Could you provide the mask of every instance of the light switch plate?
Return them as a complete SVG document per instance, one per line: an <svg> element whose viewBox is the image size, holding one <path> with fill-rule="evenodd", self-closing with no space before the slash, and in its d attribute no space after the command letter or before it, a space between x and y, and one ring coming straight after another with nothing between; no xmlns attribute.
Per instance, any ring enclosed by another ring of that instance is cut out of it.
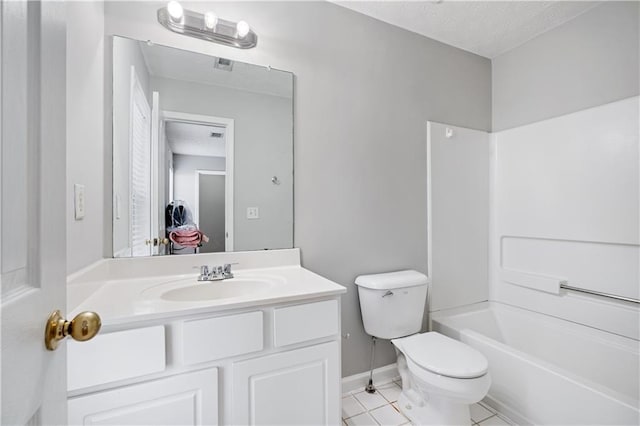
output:
<svg viewBox="0 0 640 426"><path fill-rule="evenodd" d="M75 218L77 220L81 220L85 215L85 186L80 184L74 184L74 196Z"/></svg>
<svg viewBox="0 0 640 426"><path fill-rule="evenodd" d="M259 208L257 207L248 207L247 209L247 213L246 215L247 219L259 219Z"/></svg>

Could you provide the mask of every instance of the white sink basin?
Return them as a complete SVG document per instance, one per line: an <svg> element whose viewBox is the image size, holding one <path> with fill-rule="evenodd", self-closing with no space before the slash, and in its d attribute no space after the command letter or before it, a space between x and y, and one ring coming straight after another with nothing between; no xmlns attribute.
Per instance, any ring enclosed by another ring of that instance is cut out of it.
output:
<svg viewBox="0 0 640 426"><path fill-rule="evenodd" d="M264 293L274 285L268 280L234 278L234 279L218 281L206 281L184 287L175 288L161 293L160 298L169 301L196 301L222 299L252 295Z"/></svg>
<svg viewBox="0 0 640 426"><path fill-rule="evenodd" d="M217 281L197 281L195 276L173 280L145 289L141 296L145 299L158 299L169 302L201 302L237 298L259 296L267 293L276 286L284 284L285 280L277 276L255 275L248 275Z"/></svg>

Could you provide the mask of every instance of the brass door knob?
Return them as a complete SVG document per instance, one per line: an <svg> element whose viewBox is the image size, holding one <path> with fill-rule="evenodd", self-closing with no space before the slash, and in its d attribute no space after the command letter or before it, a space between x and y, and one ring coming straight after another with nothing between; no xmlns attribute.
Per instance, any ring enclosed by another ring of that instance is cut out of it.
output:
<svg viewBox="0 0 640 426"><path fill-rule="evenodd" d="M69 335L76 341L87 341L94 337L99 331L101 327L101 320L98 314L94 312L82 312L75 316L74 320L68 321L63 318L59 310L55 310L48 318L45 330L45 345L47 349L52 351L56 349L60 341Z"/></svg>

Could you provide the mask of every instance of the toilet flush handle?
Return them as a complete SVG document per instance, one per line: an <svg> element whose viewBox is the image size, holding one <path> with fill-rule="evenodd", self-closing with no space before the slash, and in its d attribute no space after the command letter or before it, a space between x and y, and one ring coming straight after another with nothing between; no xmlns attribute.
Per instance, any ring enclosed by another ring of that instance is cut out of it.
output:
<svg viewBox="0 0 640 426"><path fill-rule="evenodd" d="M389 290L381 297L385 298L383 297L392 296L394 293L392 291Z"/></svg>

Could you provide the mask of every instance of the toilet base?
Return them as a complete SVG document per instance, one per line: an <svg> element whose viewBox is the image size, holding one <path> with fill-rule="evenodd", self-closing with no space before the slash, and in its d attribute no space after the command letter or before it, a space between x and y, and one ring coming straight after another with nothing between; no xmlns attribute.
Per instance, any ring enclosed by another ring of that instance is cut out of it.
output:
<svg viewBox="0 0 640 426"><path fill-rule="evenodd" d="M398 405L401 411L406 417L410 419L413 425L447 425L466 426L471 425L469 404L457 403L449 398L441 397L437 395L429 395L428 401L425 400L413 390L403 391L398 398Z"/></svg>

